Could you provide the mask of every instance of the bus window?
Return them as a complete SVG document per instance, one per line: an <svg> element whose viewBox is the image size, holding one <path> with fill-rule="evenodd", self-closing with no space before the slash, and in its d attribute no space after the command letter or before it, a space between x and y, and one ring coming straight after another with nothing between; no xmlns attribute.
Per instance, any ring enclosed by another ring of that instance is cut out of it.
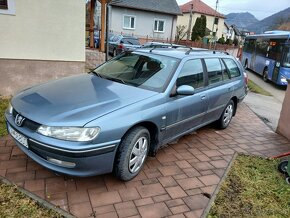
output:
<svg viewBox="0 0 290 218"><path fill-rule="evenodd" d="M267 56L267 53L269 42L268 40L258 39L256 45L256 52L257 54L262 56L265 57Z"/></svg>
<svg viewBox="0 0 290 218"><path fill-rule="evenodd" d="M289 68L290 66L290 47L288 46L289 47L285 47L283 57L282 66L285 67Z"/></svg>
<svg viewBox="0 0 290 218"><path fill-rule="evenodd" d="M270 39L270 43L269 41L270 46L269 51L269 56L267 56L271 59L277 60L281 60L282 51L283 47L282 44L285 43L285 40L277 39Z"/></svg>
<svg viewBox="0 0 290 218"><path fill-rule="evenodd" d="M244 51L247 52L253 52L255 49L255 41L257 40L253 39L248 39L250 40L246 40L244 46Z"/></svg>

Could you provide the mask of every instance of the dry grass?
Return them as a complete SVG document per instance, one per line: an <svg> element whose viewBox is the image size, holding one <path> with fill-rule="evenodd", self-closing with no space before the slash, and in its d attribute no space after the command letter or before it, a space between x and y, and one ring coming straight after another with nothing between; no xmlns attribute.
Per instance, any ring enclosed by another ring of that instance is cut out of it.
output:
<svg viewBox="0 0 290 218"><path fill-rule="evenodd" d="M270 92L266 91L266 90L259 86L255 83L253 81L249 80L248 85L249 90L252 92L263 95L268 96L272 96Z"/></svg>
<svg viewBox="0 0 290 218"><path fill-rule="evenodd" d="M269 160L257 157L241 155L235 161L225 181L222 185L220 190L208 216L209 217L286 217L290 217L290 185L287 184L283 175L278 172L277 167L280 160Z"/></svg>
<svg viewBox="0 0 290 218"><path fill-rule="evenodd" d="M0 96L0 137L5 136L3 135L7 135L7 131L5 122L4 113L7 108L9 103L9 99L7 98L1 98Z"/></svg>
<svg viewBox="0 0 290 218"><path fill-rule="evenodd" d="M19 191L18 190L16 186L9 185L0 183L0 217L26 217L33 218L44 217L42 218L49 217L63 217L62 215L52 210L45 208Z"/></svg>

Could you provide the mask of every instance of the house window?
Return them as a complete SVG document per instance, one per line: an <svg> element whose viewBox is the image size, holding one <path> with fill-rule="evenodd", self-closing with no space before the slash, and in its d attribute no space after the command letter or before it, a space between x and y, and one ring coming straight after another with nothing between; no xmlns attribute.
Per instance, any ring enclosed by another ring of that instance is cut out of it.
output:
<svg viewBox="0 0 290 218"><path fill-rule="evenodd" d="M155 19L154 24L154 32L164 32L165 26L165 20L163 20Z"/></svg>
<svg viewBox="0 0 290 218"><path fill-rule="evenodd" d="M0 0L0 9L8 9L8 4L7 0Z"/></svg>
<svg viewBox="0 0 290 218"><path fill-rule="evenodd" d="M220 18L215 17L214 20L214 24L218 25L219 19Z"/></svg>
<svg viewBox="0 0 290 218"><path fill-rule="evenodd" d="M136 18L135 16L125 15L124 14L123 24L123 28L126 29L135 29Z"/></svg>

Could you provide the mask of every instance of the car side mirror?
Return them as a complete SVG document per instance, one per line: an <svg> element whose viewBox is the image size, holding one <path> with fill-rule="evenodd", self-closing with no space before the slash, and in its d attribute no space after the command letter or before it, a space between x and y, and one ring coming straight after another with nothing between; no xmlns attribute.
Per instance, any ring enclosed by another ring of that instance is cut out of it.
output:
<svg viewBox="0 0 290 218"><path fill-rule="evenodd" d="M178 87L176 91L176 94L179 95L193 95L195 93L195 89L191 86L187 85L182 85Z"/></svg>

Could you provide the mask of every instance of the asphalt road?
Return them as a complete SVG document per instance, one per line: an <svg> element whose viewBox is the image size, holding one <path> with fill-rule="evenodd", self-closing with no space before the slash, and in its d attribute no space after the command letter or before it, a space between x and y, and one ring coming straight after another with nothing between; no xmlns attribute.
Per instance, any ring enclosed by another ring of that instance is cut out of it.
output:
<svg viewBox="0 0 290 218"><path fill-rule="evenodd" d="M255 73L251 71L247 71L250 80L251 80L258 85L272 94L272 96L266 96L249 92L247 96L244 101L273 131L276 131L284 98L286 89L281 87L277 86L271 82L267 83L262 80L262 77Z"/></svg>

